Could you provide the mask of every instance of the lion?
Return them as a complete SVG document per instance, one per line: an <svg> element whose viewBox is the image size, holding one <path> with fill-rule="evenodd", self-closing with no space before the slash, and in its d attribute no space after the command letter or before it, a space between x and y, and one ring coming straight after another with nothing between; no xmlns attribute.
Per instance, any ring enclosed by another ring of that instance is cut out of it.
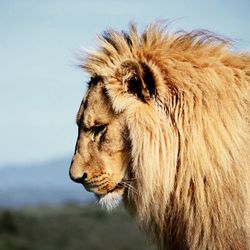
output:
<svg viewBox="0 0 250 250"><path fill-rule="evenodd" d="M99 47L94 51L88 51L81 65L90 75L87 92L77 114L78 136L74 154L70 168L70 176L73 181L83 184L87 190L95 193L101 205L109 209L117 207L122 199L128 209L136 219L143 230L156 241L160 249L249 249L250 219L250 132L250 54L233 51L230 41L206 31L180 32L170 32L167 26L154 22L139 33L135 24L131 24L128 32L108 30L98 37Z"/></svg>

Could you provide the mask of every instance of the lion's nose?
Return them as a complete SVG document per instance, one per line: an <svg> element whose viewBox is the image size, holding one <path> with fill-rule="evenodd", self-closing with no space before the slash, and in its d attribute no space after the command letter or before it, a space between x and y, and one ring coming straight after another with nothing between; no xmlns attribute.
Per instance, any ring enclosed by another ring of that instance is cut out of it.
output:
<svg viewBox="0 0 250 250"><path fill-rule="evenodd" d="M83 175L79 177L80 176L73 176L70 171L69 173L71 180L75 181L74 182L83 184L83 183L87 178L88 176L86 172L84 173L83 174Z"/></svg>
<svg viewBox="0 0 250 250"><path fill-rule="evenodd" d="M71 162L69 171L69 175L72 181L83 184L83 183L89 176L88 172L89 172L86 167L83 167L86 165L82 158L80 154L76 153L73 157L73 158Z"/></svg>

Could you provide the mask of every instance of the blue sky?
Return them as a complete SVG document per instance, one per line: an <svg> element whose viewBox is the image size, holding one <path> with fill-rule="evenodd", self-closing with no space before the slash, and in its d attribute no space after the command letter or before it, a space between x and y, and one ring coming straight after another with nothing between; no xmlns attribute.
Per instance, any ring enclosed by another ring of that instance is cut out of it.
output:
<svg viewBox="0 0 250 250"><path fill-rule="evenodd" d="M77 67L81 47L94 48L96 35L107 28L111 27L119 30L126 29L129 22L134 21L141 27L155 20L164 19L177 20L173 26L174 29L184 29L189 31L193 29L208 29L235 39L237 43L236 49L250 50L250 0L231 1L233 0L210 1L190 0L176 1L120 0L85 0L58 1L45 0L41 1L21 0L0 0L0 112L1 116L0 125L0 167L9 164L27 164L33 162L40 162L71 155L74 149L75 140L77 135L77 128L75 124L75 116L85 90L87 75Z"/></svg>

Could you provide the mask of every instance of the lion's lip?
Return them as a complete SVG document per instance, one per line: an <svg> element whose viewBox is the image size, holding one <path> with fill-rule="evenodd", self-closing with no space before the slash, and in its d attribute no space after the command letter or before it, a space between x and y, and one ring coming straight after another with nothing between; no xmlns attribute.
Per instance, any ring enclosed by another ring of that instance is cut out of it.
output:
<svg viewBox="0 0 250 250"><path fill-rule="evenodd" d="M87 192L92 192L96 195L101 197L109 193L110 193L120 190L124 189L124 186L122 185L122 181L118 182L113 188L109 189L99 188L103 185L92 185L88 183L84 182L85 183L82 183ZM108 186L108 183L107 184Z"/></svg>
<svg viewBox="0 0 250 250"><path fill-rule="evenodd" d="M118 193L120 192L122 195L124 188L125 190L125 187L120 185L120 183L118 183L114 188L110 190L105 193L101 194L95 193L96 196L99 200L104 197L108 195Z"/></svg>
<svg viewBox="0 0 250 250"><path fill-rule="evenodd" d="M115 187L107 192L108 193L115 192L113 191L124 189L124 187L120 181Z"/></svg>

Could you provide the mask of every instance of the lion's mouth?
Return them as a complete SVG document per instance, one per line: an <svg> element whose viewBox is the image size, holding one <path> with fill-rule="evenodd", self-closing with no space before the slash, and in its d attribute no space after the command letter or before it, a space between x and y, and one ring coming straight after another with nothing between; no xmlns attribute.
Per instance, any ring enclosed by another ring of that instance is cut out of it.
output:
<svg viewBox="0 0 250 250"><path fill-rule="evenodd" d="M96 183L96 181L94 186L90 183L83 183L84 186L86 190L94 193L100 205L108 210L110 210L116 207L120 204L123 199L124 194L126 189L131 188L131 185L127 184L129 180L126 178L122 178L115 186L113 182L107 181L104 183L100 182Z"/></svg>
<svg viewBox="0 0 250 250"><path fill-rule="evenodd" d="M122 180L115 185L114 184L107 181L108 182L102 183L96 183L93 185L94 184L84 182L83 185L87 191L92 192L98 197L100 197L100 198L108 194L116 192L120 192L121 190L125 189L124 185Z"/></svg>

